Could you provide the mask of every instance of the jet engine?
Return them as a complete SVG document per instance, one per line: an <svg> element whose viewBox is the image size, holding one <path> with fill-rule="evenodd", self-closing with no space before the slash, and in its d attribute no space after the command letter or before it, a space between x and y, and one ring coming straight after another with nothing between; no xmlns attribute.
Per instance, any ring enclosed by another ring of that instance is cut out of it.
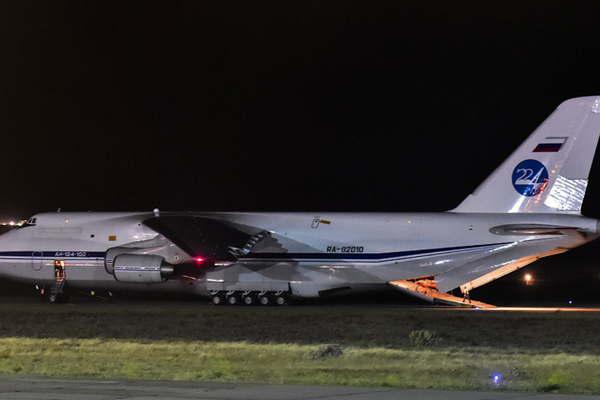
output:
<svg viewBox="0 0 600 400"><path fill-rule="evenodd" d="M174 272L173 266L167 263L163 257L157 255L135 254L120 254L114 258L112 272L117 281L131 283L158 283L166 281Z"/></svg>

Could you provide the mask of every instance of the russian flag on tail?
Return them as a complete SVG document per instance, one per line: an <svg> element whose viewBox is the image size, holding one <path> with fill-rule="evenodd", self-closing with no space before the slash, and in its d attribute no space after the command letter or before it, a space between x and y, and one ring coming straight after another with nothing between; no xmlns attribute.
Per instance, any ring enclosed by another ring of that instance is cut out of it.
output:
<svg viewBox="0 0 600 400"><path fill-rule="evenodd" d="M546 137L544 142L538 144L533 150L533 152L556 152L560 151L561 147L567 142L568 137Z"/></svg>

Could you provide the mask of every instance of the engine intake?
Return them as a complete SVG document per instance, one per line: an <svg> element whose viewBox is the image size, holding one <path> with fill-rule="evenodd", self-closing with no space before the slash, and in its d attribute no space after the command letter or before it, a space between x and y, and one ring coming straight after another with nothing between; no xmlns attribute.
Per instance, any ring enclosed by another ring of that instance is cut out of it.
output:
<svg viewBox="0 0 600 400"><path fill-rule="evenodd" d="M172 265L166 263L163 257L156 255L128 254L120 254L113 259L113 274L116 280L121 282L138 283L158 283L166 281L170 275L174 274L174 269Z"/></svg>

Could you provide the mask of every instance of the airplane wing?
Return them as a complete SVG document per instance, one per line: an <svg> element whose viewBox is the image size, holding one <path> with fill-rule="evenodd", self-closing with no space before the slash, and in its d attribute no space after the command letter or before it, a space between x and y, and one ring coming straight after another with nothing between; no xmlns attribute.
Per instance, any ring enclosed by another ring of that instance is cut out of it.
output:
<svg viewBox="0 0 600 400"><path fill-rule="evenodd" d="M264 250L266 248L273 252L285 252L286 250L271 236L270 232L247 226L199 216L187 215L169 215L165 216L154 217L144 221L144 224L165 237L191 256L200 256L219 261L233 261L259 248Z"/></svg>

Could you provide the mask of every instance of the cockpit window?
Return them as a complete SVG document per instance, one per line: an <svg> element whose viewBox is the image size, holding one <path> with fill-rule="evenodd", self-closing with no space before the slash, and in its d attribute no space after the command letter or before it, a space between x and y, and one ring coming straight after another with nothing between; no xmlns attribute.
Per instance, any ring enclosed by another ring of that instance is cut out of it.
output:
<svg viewBox="0 0 600 400"><path fill-rule="evenodd" d="M35 226L36 224L36 220L38 220L34 217L32 217L28 219L25 225L30 226Z"/></svg>

